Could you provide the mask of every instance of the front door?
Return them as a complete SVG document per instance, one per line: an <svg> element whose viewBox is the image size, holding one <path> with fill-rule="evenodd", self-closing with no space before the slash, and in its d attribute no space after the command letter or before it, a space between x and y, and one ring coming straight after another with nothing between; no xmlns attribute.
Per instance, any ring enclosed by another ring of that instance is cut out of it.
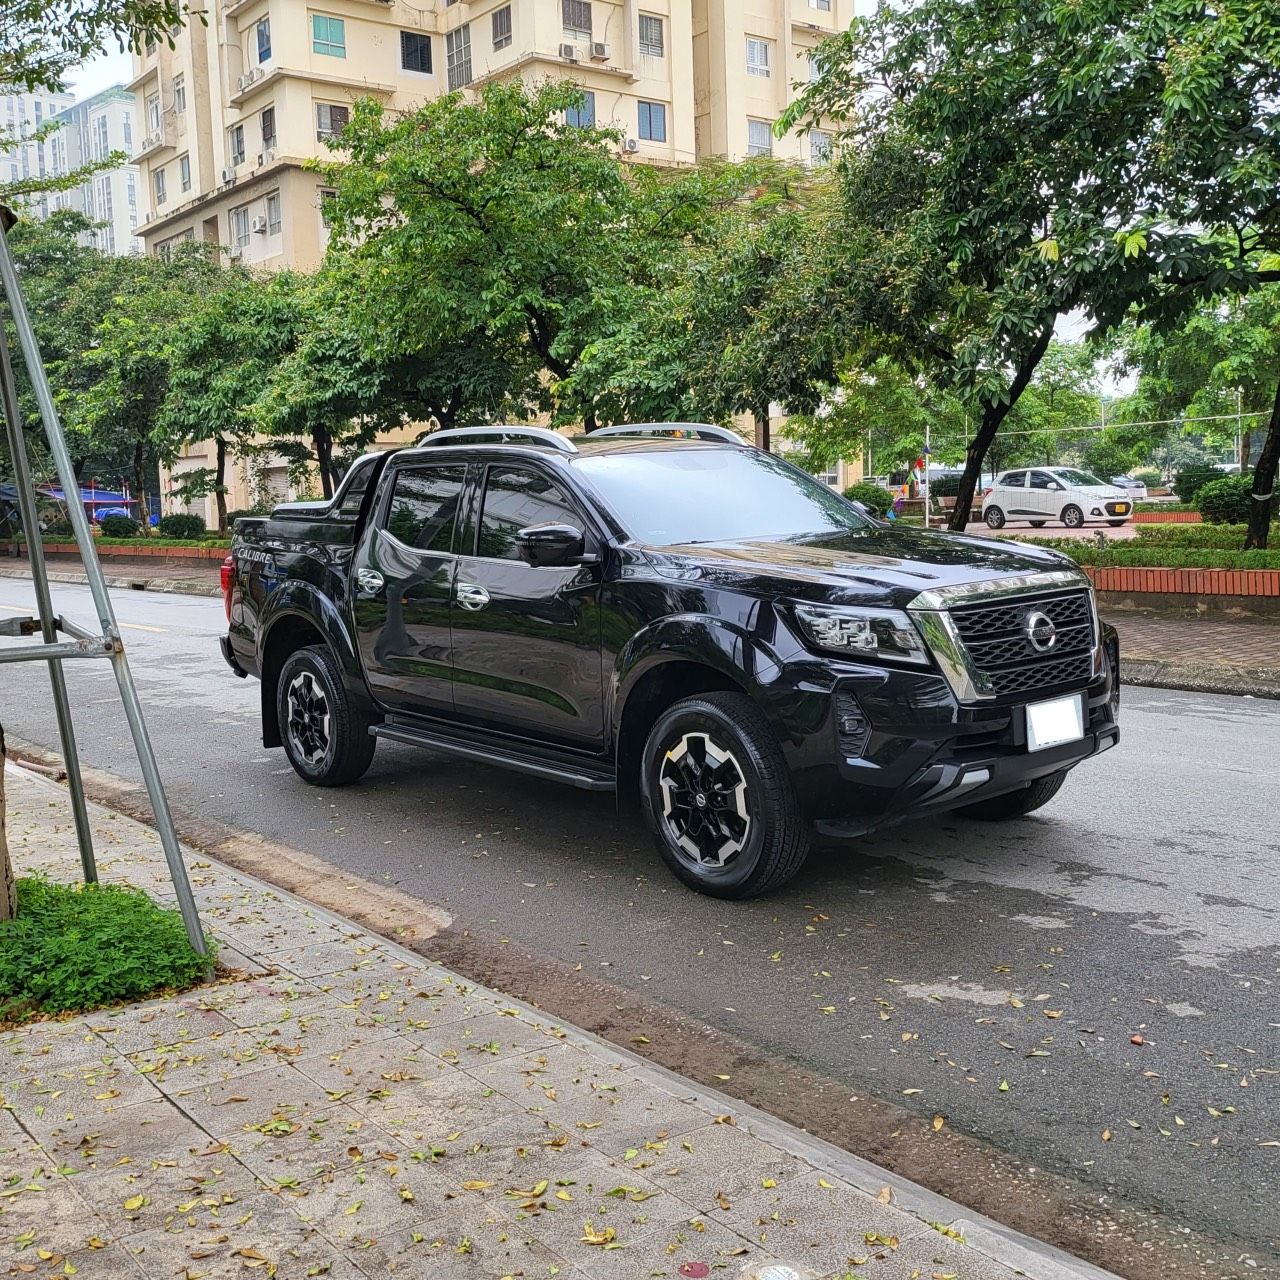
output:
<svg viewBox="0 0 1280 1280"><path fill-rule="evenodd" d="M592 565L534 568L518 557L515 536L520 529L543 523L569 524L586 532L589 545L595 537L582 509L548 473L532 465L495 463L488 466L472 545L459 557L452 615L455 707L460 718L504 732L587 749L604 749L599 568Z"/></svg>
<svg viewBox="0 0 1280 1280"><path fill-rule="evenodd" d="M1029 484L1028 489L1029 507L1038 514L1047 518L1057 518L1063 505L1063 485L1048 472L1033 469L1029 474Z"/></svg>
<svg viewBox="0 0 1280 1280"><path fill-rule="evenodd" d="M450 608L457 560L453 553L466 477L465 464L412 466L398 470L383 483L390 491L372 515L372 524L355 557L352 580L353 612L363 667L374 698L387 709L428 714L452 711Z"/></svg>

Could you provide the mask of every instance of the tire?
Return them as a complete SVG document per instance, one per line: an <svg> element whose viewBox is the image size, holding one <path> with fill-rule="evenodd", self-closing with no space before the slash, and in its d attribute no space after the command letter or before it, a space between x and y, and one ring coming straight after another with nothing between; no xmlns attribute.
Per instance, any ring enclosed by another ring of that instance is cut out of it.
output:
<svg viewBox="0 0 1280 1280"><path fill-rule="evenodd" d="M1127 522L1126 519L1110 519L1106 522L1112 527L1115 528L1122 527Z"/></svg>
<svg viewBox="0 0 1280 1280"><path fill-rule="evenodd" d="M1016 791L992 797L958 809L959 814L973 819L987 821L1006 821L1025 816L1047 804L1059 792L1068 774L1064 771L1037 780L1028 786Z"/></svg>
<svg viewBox="0 0 1280 1280"><path fill-rule="evenodd" d="M1045 526L1047 522L1043 520L1034 520L1029 522L1032 528L1041 528Z"/></svg>
<svg viewBox="0 0 1280 1280"><path fill-rule="evenodd" d="M327 647L317 646L297 650L285 660L276 688L276 708L281 739L290 764L302 779L313 786L332 787L348 785L358 780L369 768L377 743L369 732L371 721L348 701L340 665Z"/></svg>
<svg viewBox="0 0 1280 1280"><path fill-rule="evenodd" d="M1066 527L1074 529L1083 527L1085 523L1084 514L1081 508L1072 503L1064 508L1061 514L1061 521Z"/></svg>
<svg viewBox="0 0 1280 1280"><path fill-rule="evenodd" d="M1003 528L1006 522L1005 516L1003 512L999 507L993 506L989 506L983 514L983 518L988 528L997 529Z"/></svg>
<svg viewBox="0 0 1280 1280"><path fill-rule="evenodd" d="M796 874L810 852L811 828L801 811L780 748L761 711L746 695L734 692L714 692L679 700L659 716L647 739L641 763L641 804L661 856L674 875L697 892L728 899L748 899L777 889Z"/></svg>

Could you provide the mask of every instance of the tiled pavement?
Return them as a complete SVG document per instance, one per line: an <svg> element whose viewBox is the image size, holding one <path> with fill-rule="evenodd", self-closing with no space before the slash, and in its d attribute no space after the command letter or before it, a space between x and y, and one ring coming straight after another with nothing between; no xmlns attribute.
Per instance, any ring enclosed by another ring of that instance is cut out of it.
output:
<svg viewBox="0 0 1280 1280"><path fill-rule="evenodd" d="M121 1279L144 1276L208 1280L234 1276L491 1278L802 1277L987 1280L1102 1276L782 1125L536 1014L335 917L211 861L188 857L203 918L241 975L171 998L0 1033L0 1265L11 1274ZM9 836L16 865L72 880L78 864L61 791L43 778L9 769ZM171 890L154 833L124 817L92 811L103 880L125 880L164 898Z"/></svg>

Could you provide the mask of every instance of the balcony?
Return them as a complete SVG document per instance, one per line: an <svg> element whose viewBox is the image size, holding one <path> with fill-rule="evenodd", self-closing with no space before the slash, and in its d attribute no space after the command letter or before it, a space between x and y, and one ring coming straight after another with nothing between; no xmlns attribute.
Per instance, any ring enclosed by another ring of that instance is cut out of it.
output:
<svg viewBox="0 0 1280 1280"><path fill-rule="evenodd" d="M130 157L130 163L135 164L165 147L170 145L165 128L162 126L158 132L144 134L137 148Z"/></svg>

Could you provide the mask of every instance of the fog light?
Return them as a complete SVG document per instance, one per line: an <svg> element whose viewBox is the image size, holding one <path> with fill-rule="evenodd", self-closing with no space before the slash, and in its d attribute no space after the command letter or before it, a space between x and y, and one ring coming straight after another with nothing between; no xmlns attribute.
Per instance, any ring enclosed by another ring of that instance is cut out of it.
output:
<svg viewBox="0 0 1280 1280"><path fill-rule="evenodd" d="M1101 516L1103 513L1101 509L1096 507L1092 509L1091 514L1094 516Z"/></svg>

